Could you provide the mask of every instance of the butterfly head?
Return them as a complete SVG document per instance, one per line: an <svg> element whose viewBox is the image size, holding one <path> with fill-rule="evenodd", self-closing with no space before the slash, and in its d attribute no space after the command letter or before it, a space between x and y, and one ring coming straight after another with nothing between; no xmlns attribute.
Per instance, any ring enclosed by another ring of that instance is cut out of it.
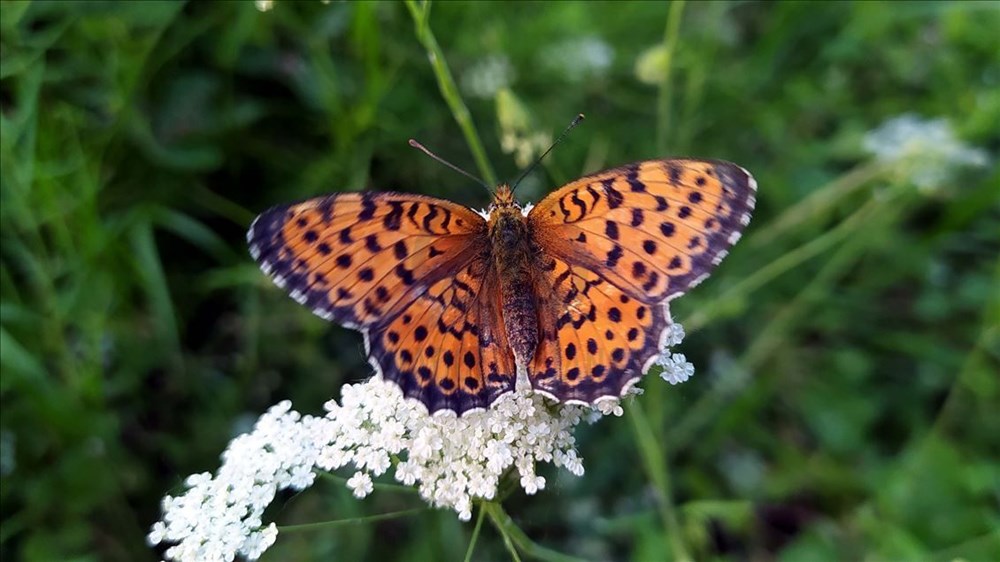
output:
<svg viewBox="0 0 1000 562"><path fill-rule="evenodd" d="M521 206L515 198L511 187L508 184L504 183L498 186L495 191L493 197L489 210L491 216L495 211L514 210L520 214Z"/></svg>

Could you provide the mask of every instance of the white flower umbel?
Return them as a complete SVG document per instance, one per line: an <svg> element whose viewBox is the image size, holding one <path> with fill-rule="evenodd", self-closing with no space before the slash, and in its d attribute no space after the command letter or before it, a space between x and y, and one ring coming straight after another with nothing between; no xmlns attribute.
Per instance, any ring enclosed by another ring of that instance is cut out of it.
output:
<svg viewBox="0 0 1000 562"><path fill-rule="evenodd" d="M509 59L504 55L490 55L474 63L461 77L461 84L463 91L474 97L485 99L491 99L502 89L508 87L514 80L514 71Z"/></svg>
<svg viewBox="0 0 1000 562"><path fill-rule="evenodd" d="M578 83L588 79L604 77L614 60L614 50L607 42L595 36L585 36L552 44L542 49L538 55L540 66L561 75L569 81Z"/></svg>
<svg viewBox="0 0 1000 562"><path fill-rule="evenodd" d="M253 430L234 439L222 456L222 465L214 477L207 473L192 475L185 482L188 491L177 497L166 496L162 501L163 519L154 525L148 537L150 544L173 543L164 553L166 559L190 561L223 562L231 560L236 554L255 560L275 541L277 530L273 523L265 526L261 519L264 509L270 504L278 490L287 488L301 490L312 484L315 476L312 470L321 447L326 420L309 416L302 417L290 409L290 402L284 401L274 406L258 420Z"/></svg>
<svg viewBox="0 0 1000 562"><path fill-rule="evenodd" d="M329 425L326 445L317 461L318 468L331 471L350 464L356 472L347 483L357 497L364 497L372 488L368 476L380 476L390 468L393 455L402 459L395 471L395 478L404 484L418 486L421 496L432 506L453 508L464 521L470 519L473 498L493 499L502 476L511 469L516 470L527 494L544 488L545 480L535 474L536 462L551 462L578 475L583 473L583 464L575 452L572 430L589 407L547 405L543 397L523 388L503 396L487 410L469 413L459 418L449 413L428 416L425 406L405 398L396 384L375 378L364 383L343 386L341 404L334 401L327 403Z"/></svg>
<svg viewBox="0 0 1000 562"><path fill-rule="evenodd" d="M424 405L404 397L396 384L374 377L365 382L343 386L341 400L327 402L325 417L303 416L291 410L291 403L283 401L261 416L250 433L235 438L222 456L223 463L215 475L204 473L188 477L183 494L163 498L163 519L154 524L147 538L151 545L168 544L164 558L181 561L228 561L239 555L251 560L258 558L277 538L277 526L263 523L262 514L280 489L302 490L312 484L317 470L330 471L349 467L348 489L360 499L374 492L374 479L394 469L395 480L418 489L421 497L432 506L453 509L462 520L470 520L474 499L494 500L502 478L510 473L529 495L545 488L547 480L536 473L537 463L548 462L579 476L585 471L575 447L573 428L583 420L594 422L603 415L622 415L620 400L605 398L593 406L553 404L524 385L498 399L489 409L458 417L453 414L429 415ZM691 368L682 355L672 355L667 348L680 342L684 331L676 324L667 335L660 362L665 368L663 377L674 384L689 378ZM640 392L634 385L629 393Z"/></svg>
<svg viewBox="0 0 1000 562"><path fill-rule="evenodd" d="M930 192L946 186L957 168L971 166L984 167L989 160L984 150L970 146L957 138L951 125L946 119L924 119L912 114L905 114L889 120L865 135L864 148L882 162L894 165L904 179L913 183L920 190Z"/></svg>

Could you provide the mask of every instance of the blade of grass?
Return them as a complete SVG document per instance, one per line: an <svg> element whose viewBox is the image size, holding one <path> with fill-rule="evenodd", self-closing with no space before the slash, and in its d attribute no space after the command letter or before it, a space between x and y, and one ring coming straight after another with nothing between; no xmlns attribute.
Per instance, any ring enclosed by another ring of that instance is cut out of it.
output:
<svg viewBox="0 0 1000 562"><path fill-rule="evenodd" d="M663 42L663 46L665 57L663 78L659 88L657 111L657 149L659 154L666 154L669 147L669 132L671 124L671 118L673 90L671 79L671 72L673 65L675 51L679 35L679 30L684 8L684 0L676 0L670 4Z"/></svg>
<svg viewBox="0 0 1000 562"><path fill-rule="evenodd" d="M882 205L881 201L872 199L835 227L822 235L811 240L794 249L784 253L732 286L717 298L682 322L687 333L692 333L705 326L728 308L746 299L755 291L785 273L827 250L846 238L858 232L858 226L870 220L873 215Z"/></svg>
<svg viewBox="0 0 1000 562"><path fill-rule="evenodd" d="M131 229L131 241L134 254L134 267L145 291L152 314L157 323L156 330L165 345L168 345L171 351L168 355L174 367L179 368L183 357L180 348L180 334L166 276L155 240L152 222L141 218Z"/></svg>
<svg viewBox="0 0 1000 562"><path fill-rule="evenodd" d="M417 38L426 50L437 80L441 93L463 133L483 178L489 185L497 185L496 175L487 157L479 136L468 109L461 97L443 53L429 25L430 1L418 4L415 0L407 0L406 4L414 20Z"/></svg>
<svg viewBox="0 0 1000 562"><path fill-rule="evenodd" d="M832 239L823 242L822 251L846 236L847 241L834 253L809 284L805 287L767 323L736 363L744 371L752 373L763 359L784 339L786 329L794 319L802 315L809 309L808 301L822 296L825 290L845 268L854 262L869 245L876 242L878 237L872 236L870 230L853 228L857 224L878 224L885 228L899 217L905 206L901 204L898 197L887 196L880 199L873 199L826 235ZM704 394L685 414L671 430L671 451L681 450L694 439L697 431L717 416L725 401L733 394L727 384L717 384L714 390ZM833 231L843 231L835 235Z"/></svg>
<svg viewBox="0 0 1000 562"><path fill-rule="evenodd" d="M656 497L662 521L665 527L665 538L671 546L674 561L685 562L692 560L683 539L677 515L673 503L669 471L666 461L666 453L660 446L643 408L639 401L635 401L628 409L628 414L645 469L657 492Z"/></svg>
<svg viewBox="0 0 1000 562"><path fill-rule="evenodd" d="M807 221L815 221L818 215L826 211L843 198L863 187L886 171L885 165L874 161L856 167L817 189L797 203L785 210L776 218L762 228L757 230L746 245L757 247L766 246L782 235Z"/></svg>

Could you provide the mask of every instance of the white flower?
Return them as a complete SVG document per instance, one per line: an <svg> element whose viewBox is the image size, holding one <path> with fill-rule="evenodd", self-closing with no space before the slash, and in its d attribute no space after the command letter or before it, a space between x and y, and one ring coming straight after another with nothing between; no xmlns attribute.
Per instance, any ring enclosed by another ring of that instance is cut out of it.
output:
<svg viewBox="0 0 1000 562"><path fill-rule="evenodd" d="M521 168L525 168L533 162L535 158L546 150L552 144L552 138L548 133L542 132L527 134L521 134L517 132L510 131L506 131L502 133L500 141L502 151L507 154L514 154L515 163Z"/></svg>
<svg viewBox="0 0 1000 562"><path fill-rule="evenodd" d="M273 8L274 0L255 0L255 6L258 11L265 12L269 11Z"/></svg>
<svg viewBox="0 0 1000 562"><path fill-rule="evenodd" d="M660 376L666 381L673 385L687 381L694 373L694 367L686 358L683 354L675 354L668 353L661 355L657 363L664 368Z"/></svg>
<svg viewBox="0 0 1000 562"><path fill-rule="evenodd" d="M501 148L505 154L514 154L515 163L521 168L525 168L551 145L552 139L549 133L535 130L534 121L527 107L514 92L507 88L497 91L496 99L497 116L501 131L500 138Z"/></svg>
<svg viewBox="0 0 1000 562"><path fill-rule="evenodd" d="M683 326L678 323L671 323L668 329L668 334L665 342L664 343L664 348L670 348L675 347L681 343L686 335Z"/></svg>
<svg viewBox="0 0 1000 562"><path fill-rule="evenodd" d="M665 79L670 61L670 55L665 45L661 43L649 48L645 51L636 59L634 72L638 80L643 83L653 85L659 85Z"/></svg>
<svg viewBox="0 0 1000 562"><path fill-rule="evenodd" d="M460 81L463 90L471 96L486 99L493 98L500 90L510 86L514 78L514 71L509 59L504 55L490 55L476 62L467 70L463 74Z"/></svg>
<svg viewBox="0 0 1000 562"><path fill-rule="evenodd" d="M957 138L949 122L943 118L928 120L912 114L905 114L889 120L866 134L863 143L864 148L882 162L894 165L904 180L911 182L924 192L932 191L946 186L957 168L967 166L983 167L989 162L986 151L968 145Z"/></svg>
<svg viewBox="0 0 1000 562"><path fill-rule="evenodd" d="M374 487L371 477L368 473L357 471L346 483L347 487L353 491L354 496L360 499L365 497L373 491Z"/></svg>
<svg viewBox="0 0 1000 562"><path fill-rule="evenodd" d="M568 40L548 46L540 54L540 65L547 69L563 75L566 79L572 82L581 82L587 79L603 76L612 63L614 56L614 49L601 39L593 36L587 36Z"/></svg>
<svg viewBox="0 0 1000 562"><path fill-rule="evenodd" d="M620 399L603 399L593 406L551 404L524 383L498 399L489 409L462 415L429 415L424 405L404 397L397 384L374 377L365 382L342 387L340 402L332 400L323 405L328 414L321 418L299 415L286 400L274 406L257 421L251 432L234 438L222 456L223 463L215 475L202 473L187 477L183 494L162 499L163 518L152 526L146 540L152 545L171 544L164 552L165 559L189 561L228 561L239 555L251 560L258 558L277 538L277 526L262 522L262 514L280 489L302 490L313 483L317 470L331 471L350 465L353 472L346 485L357 498L364 498L375 490L374 478L394 468L393 477L406 486L417 486L421 497L432 506L453 509L462 521L470 520L475 499L494 500L501 479L512 473L526 493L534 494L546 487L546 479L536 474L538 463L550 463L580 477L585 472L572 431L582 420L595 421L603 415L623 415ZM664 378L674 384L689 378L693 368L682 355L663 350ZM666 343L678 344L684 333L678 326L671 331Z"/></svg>

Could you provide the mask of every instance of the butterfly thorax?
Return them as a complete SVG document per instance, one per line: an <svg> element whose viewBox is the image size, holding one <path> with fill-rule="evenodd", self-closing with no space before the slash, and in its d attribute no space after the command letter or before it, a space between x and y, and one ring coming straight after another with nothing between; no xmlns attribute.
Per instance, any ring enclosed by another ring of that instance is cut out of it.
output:
<svg viewBox="0 0 1000 562"><path fill-rule="evenodd" d="M531 361L538 343L538 322L533 272L537 269L536 262L538 252L527 220L508 185L502 183L497 189L490 210L488 225L492 256L500 284L501 300L506 334L519 367L526 366Z"/></svg>

